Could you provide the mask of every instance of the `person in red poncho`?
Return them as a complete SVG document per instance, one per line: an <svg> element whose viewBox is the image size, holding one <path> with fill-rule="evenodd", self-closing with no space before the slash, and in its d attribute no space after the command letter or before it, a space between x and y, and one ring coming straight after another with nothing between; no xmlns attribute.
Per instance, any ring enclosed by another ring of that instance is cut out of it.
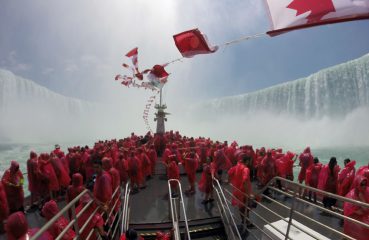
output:
<svg viewBox="0 0 369 240"><path fill-rule="evenodd" d="M30 204L31 204L30 208L35 208L37 207L36 203L39 199L40 193L39 180L38 176L39 174L39 170L37 154L35 152L31 151L30 153L30 157L27 161L27 169L28 187L31 197L30 201L31 200Z"/></svg>
<svg viewBox="0 0 369 240"><path fill-rule="evenodd" d="M48 231L53 238L56 238L66 227L69 223L69 222L63 215L56 220L47 231ZM57 203L53 200L49 200L51 201L46 202L43 207L41 212L43 217L48 221L52 219L59 211L59 209ZM75 237L75 233L72 229L70 227L61 239L64 240L71 240Z"/></svg>
<svg viewBox="0 0 369 240"><path fill-rule="evenodd" d="M50 158L48 154L43 152L40 156L39 160L40 168L40 178L42 186L41 193L42 191L41 195L43 199L53 198L60 188L59 182L56 174L51 162L50 163Z"/></svg>
<svg viewBox="0 0 369 240"><path fill-rule="evenodd" d="M138 192L139 187L140 171L140 162L136 156L135 155L135 151L132 149L131 148L130 155L127 162L128 164L128 175L130 179L131 189L131 190L133 194Z"/></svg>
<svg viewBox="0 0 369 240"><path fill-rule="evenodd" d="M150 176L151 167L150 165L151 163L148 157L141 147L139 147L138 149L137 147L136 158L138 159L140 168L139 169L138 173L139 178L138 179L141 190L147 187L146 183L146 179L149 174Z"/></svg>
<svg viewBox="0 0 369 240"><path fill-rule="evenodd" d="M74 173L72 177L72 185L69 185L66 192L66 200L68 204L71 201L81 193L85 188L83 184L83 176L79 173Z"/></svg>
<svg viewBox="0 0 369 240"><path fill-rule="evenodd" d="M3 228L3 221L6 220L9 214L9 209L7 200L6 193L3 185L1 181L0 184L0 234L3 233L4 229Z"/></svg>
<svg viewBox="0 0 369 240"><path fill-rule="evenodd" d="M249 200L248 196L252 196L252 189L251 185L250 172L249 168L244 164L247 162L251 162L252 160L250 156L244 155L242 162L239 161L236 166L232 167L228 172L229 177L229 181L232 185L233 192L232 193L232 205L238 207L241 218L243 224L245 220L245 217L249 218L249 209L246 209ZM252 227L251 223L247 219L246 221L248 227Z"/></svg>
<svg viewBox="0 0 369 240"><path fill-rule="evenodd" d="M15 161L11 161L11 165L9 169L5 171L5 172L2 178L2 182L5 190L9 209L10 213L12 213L18 211L24 211L24 195L23 186L24 180L23 175L19 168L19 164Z"/></svg>
<svg viewBox="0 0 369 240"><path fill-rule="evenodd" d="M338 175L338 186L337 191L338 195L345 196L351 189L355 176L355 167L356 161L352 161L349 159L345 159L344 162L344 166L345 166L340 172Z"/></svg>
<svg viewBox="0 0 369 240"><path fill-rule="evenodd" d="M93 191L95 197L98 202L102 207L103 211L108 211L109 207L109 203L112 197L113 190L111 177L107 172L103 170L102 165L102 161L98 155L94 155L94 163L93 165L94 171L96 175L96 179L94 184Z"/></svg>
<svg viewBox="0 0 369 240"><path fill-rule="evenodd" d="M337 192L337 187L338 173L340 169L338 165L337 166L337 161L335 157L331 157L331 158L328 164L323 166L319 176L318 187L321 190L336 194ZM324 207L329 209L332 210L332 205L333 207L336 203L337 199L325 196L323 198L323 203Z"/></svg>
<svg viewBox="0 0 369 240"><path fill-rule="evenodd" d="M93 229L98 232L100 236L104 239L108 239L108 237L106 233L103 228L104 224L104 221L102 217L99 213L94 213L94 214L90 220L90 221L83 231L82 231L80 235L80 239L87 239L87 237L92 229ZM78 219L78 225L81 230L82 228L96 208L95 204L90 204L88 208L82 213ZM86 193L81 197L80 202L76 209L76 214L79 214L84 208L92 199L88 193ZM94 240L98 239L95 233L93 233L89 239Z"/></svg>
<svg viewBox="0 0 369 240"><path fill-rule="evenodd" d="M272 152L271 150L268 150L266 155L262 161L259 168L261 176L261 182L262 186L264 186L272 179L276 176L277 176L277 171L275 158L273 157ZM268 192L265 193L268 194Z"/></svg>
<svg viewBox="0 0 369 240"><path fill-rule="evenodd" d="M219 145L214 153L214 161L215 171L217 172L219 181L222 182L222 176L223 170L226 171L228 171L232 166L231 162L230 161L226 155L222 146L220 145Z"/></svg>
<svg viewBox="0 0 369 240"><path fill-rule="evenodd" d="M155 173L155 167L158 156L156 151L154 147L154 145L150 145L149 151L148 152L148 156L150 160L151 164L150 165L151 167L150 174L152 177Z"/></svg>
<svg viewBox="0 0 369 240"><path fill-rule="evenodd" d="M128 163L125 157L125 154L123 153L119 153L117 161L114 166L118 171L120 175L120 178L121 184L125 185L127 183L128 179ZM125 151L126 153L127 155L127 151Z"/></svg>
<svg viewBox="0 0 369 240"><path fill-rule="evenodd" d="M315 157L314 160L314 164L309 167L306 171L306 175L305 184L308 186L315 188L317 188L318 184L319 177L321 169L322 169L322 165L317 157ZM313 194L314 202L315 203L317 202L316 197L317 196L316 192L309 191L309 200L310 202Z"/></svg>
<svg viewBox="0 0 369 240"><path fill-rule="evenodd" d="M196 171L198 167L199 163L199 158L197 154L196 153L195 149L191 149L189 153L184 156L184 167L187 174L188 179L190 188L185 191L189 194L193 194L196 192L195 191Z"/></svg>
<svg viewBox="0 0 369 240"><path fill-rule="evenodd" d="M304 181L306 177L306 170L313 164L313 160L314 158L311 152L310 147L306 147L304 151L300 154L299 159L299 164L301 168L298 176L298 180L301 185ZM303 197L303 199L306 195L306 192L303 190L301 194L301 190L299 195Z"/></svg>
<svg viewBox="0 0 369 240"><path fill-rule="evenodd" d="M211 157L208 158L208 163L204 164L203 167L203 171L201 177L201 178L198 184L198 188L201 192L205 193L205 197L203 201L200 203L205 204L214 201L213 196L212 198L213 192L213 187L212 180L213 182L213 177L215 174L215 168L211 161Z"/></svg>
<svg viewBox="0 0 369 240"><path fill-rule="evenodd" d="M173 179L179 180L180 178L179 168L177 163L176 160L176 156L174 155L170 155L169 157L169 161L170 161L167 167L167 174L168 180ZM179 195L178 194L178 183L174 181L171 181L170 184L173 196Z"/></svg>
<svg viewBox="0 0 369 240"><path fill-rule="evenodd" d="M30 229L29 230L27 220L25 216L22 212L16 212L9 216L9 217L6 224L6 234L7 240L27 240L31 237L35 235L39 229L38 228ZM54 239L48 232L46 232L36 239L40 240L52 240Z"/></svg>
<svg viewBox="0 0 369 240"><path fill-rule="evenodd" d="M361 176L355 177L353 186L355 187L345 196L348 198L366 203L369 203L369 192L368 181L365 177ZM369 209L347 202L345 202L343 208L345 216L355 219L366 224L369 224ZM344 219L344 233L356 239L360 240L364 240L368 239L369 233L369 228L365 227L349 221Z"/></svg>
<svg viewBox="0 0 369 240"><path fill-rule="evenodd" d="M59 183L60 187L63 191L63 193L68 186L69 186L71 179L68 173L63 164L62 160L55 155L53 154L50 155L51 159L50 161L53 167Z"/></svg>
<svg viewBox="0 0 369 240"><path fill-rule="evenodd" d="M116 204L115 210L116 212L119 210L120 202L120 188L119 190L120 184L120 175L117 169L112 166L112 159L110 158L105 157L102 161L102 166L103 170L107 172L110 176L112 180L112 187L113 195L116 190L119 192L116 192L113 199L110 204L110 208L113 208L114 204ZM118 191L117 189L118 187Z"/></svg>

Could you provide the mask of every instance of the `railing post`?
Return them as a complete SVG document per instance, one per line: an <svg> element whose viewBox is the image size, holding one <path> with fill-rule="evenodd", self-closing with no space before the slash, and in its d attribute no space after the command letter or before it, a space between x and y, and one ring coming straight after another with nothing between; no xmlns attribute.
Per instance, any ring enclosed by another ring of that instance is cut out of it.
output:
<svg viewBox="0 0 369 240"><path fill-rule="evenodd" d="M71 208L72 213L72 217L74 220L74 227L76 235L76 239L79 240L80 238L80 230L78 224L78 218L77 220L75 205L73 204Z"/></svg>
<svg viewBox="0 0 369 240"><path fill-rule="evenodd" d="M286 233L285 240L287 240L289 235L289 232L291 227L292 219L293 215L296 202L297 193L295 189L294 189L292 202L290 211L289 215L289 219Z"/></svg>

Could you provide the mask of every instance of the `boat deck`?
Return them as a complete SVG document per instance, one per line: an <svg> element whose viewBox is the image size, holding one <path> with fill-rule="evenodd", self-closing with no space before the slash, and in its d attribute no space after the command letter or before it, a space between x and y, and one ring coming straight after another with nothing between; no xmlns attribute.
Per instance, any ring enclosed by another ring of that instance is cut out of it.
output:
<svg viewBox="0 0 369 240"><path fill-rule="evenodd" d="M138 231L144 235L146 239L152 239L154 233L159 230L168 231L171 229L170 209L168 198L168 183L165 174L164 166L158 163L156 173L151 179L147 181L147 187L144 189L140 189L138 193L131 195L130 202L130 217L129 221L130 227L137 228ZM221 233L216 231L213 235L205 236L196 234L197 229L205 226L213 226L221 223L220 214L216 202L209 203L205 205L201 203L204 197L202 193L197 190L195 194L187 196L183 193L187 217L189 221L191 236L196 235L196 239L228 239ZM276 216L264 207L262 205L283 217L289 217L289 211L282 207L276 203L263 199L259 205L250 213L250 217L254 225L262 229L266 223L256 216L257 213L262 216L270 222L280 220L280 217ZM297 201L295 207L300 213L337 230L342 231L338 218L330 215L322 215L321 211L306 204ZM337 235L317 224L309 221L302 217L295 214L293 218L301 223L327 237L331 239L341 239ZM45 222L43 218L39 215L39 211L26 214L30 228L42 226ZM292 198L272 193L272 197L279 202L286 204L288 206L292 206ZM188 188L187 176L182 173L181 178L182 189L184 190ZM237 224L241 224L239 217L238 209L231 207L232 211ZM262 233L257 227L250 230L258 239L262 239ZM243 239L254 239L254 237L246 231L241 231L243 234ZM226 189L230 190L232 187L225 183L221 185ZM61 201L58 206L63 207L66 203ZM0 240L6 239L4 235L0 235ZM197 180L200 179L201 173L197 173Z"/></svg>

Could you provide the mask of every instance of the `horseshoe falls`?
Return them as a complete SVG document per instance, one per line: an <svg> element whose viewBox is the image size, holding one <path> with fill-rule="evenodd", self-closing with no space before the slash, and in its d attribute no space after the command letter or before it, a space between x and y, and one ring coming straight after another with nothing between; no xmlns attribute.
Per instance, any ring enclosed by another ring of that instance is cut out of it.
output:
<svg viewBox="0 0 369 240"><path fill-rule="evenodd" d="M191 135L201 135L219 139L236 140L245 144L252 144L257 146L286 147L294 149L301 149L308 145L315 148L334 147L340 147L365 146L365 152L369 154L369 53L360 58L322 70L304 78L269 87L261 90L240 95L214 99L191 106L183 124L193 121L186 130Z"/></svg>
<svg viewBox="0 0 369 240"><path fill-rule="evenodd" d="M89 123L89 116L97 109L95 104L77 99L64 96L39 85L32 81L15 75L9 71L0 69L0 142L21 142L25 141L36 142L46 140L46 141L57 139L67 134L71 134L71 137L77 138L82 136L73 135L76 129L84 130Z"/></svg>
<svg viewBox="0 0 369 240"><path fill-rule="evenodd" d="M322 70L305 78L285 83L254 92L245 94L217 99L212 100L201 105L201 111L206 111L210 114L219 112L220 111L228 114L239 113L247 113L251 114L260 111L266 111L275 114L283 114L292 115L299 118L310 119L326 117L343 117L358 108L365 107L369 107L369 53L361 58Z"/></svg>

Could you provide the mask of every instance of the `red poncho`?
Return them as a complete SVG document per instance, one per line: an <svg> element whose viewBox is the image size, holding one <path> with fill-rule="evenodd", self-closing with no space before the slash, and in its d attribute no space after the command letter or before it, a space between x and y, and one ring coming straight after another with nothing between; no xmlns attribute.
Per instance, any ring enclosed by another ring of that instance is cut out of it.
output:
<svg viewBox="0 0 369 240"><path fill-rule="evenodd" d="M11 167L7 170L5 172L2 178L2 182L5 190L8 204L10 212L14 212L19 210L23 206L24 202L23 181L24 181L22 172L19 169L19 164L15 161L11 161Z"/></svg>
<svg viewBox="0 0 369 240"><path fill-rule="evenodd" d="M158 158L157 153L154 148L155 147L151 146L149 152L148 151L148 156L150 160L151 164L150 163L151 169L151 174L154 174L155 170L155 166L157 159Z"/></svg>
<svg viewBox="0 0 369 240"><path fill-rule="evenodd" d="M204 168L203 166L203 171L201 177L201 178L198 184L198 187L201 192L203 192L207 194L211 193L213 191L212 178L212 174L213 170L211 169L211 165L207 164L205 164Z"/></svg>
<svg viewBox="0 0 369 240"><path fill-rule="evenodd" d="M337 191L338 195L345 196L351 189L351 187L353 183L355 175L355 167L356 161L352 161L348 163L347 163L345 167L341 171L338 176L338 187Z"/></svg>
<svg viewBox="0 0 369 240"><path fill-rule="evenodd" d="M322 164L320 163L316 163L318 164L314 164L309 167L306 172L306 176L305 181L306 185L310 186L311 187L317 188L318 184L319 177L321 169L322 169Z"/></svg>
<svg viewBox="0 0 369 240"><path fill-rule="evenodd" d="M232 196L232 205L240 207L243 207L245 203L246 198L246 194L250 194L251 192L250 171L248 167L247 167L243 164L239 162L237 165L231 168L228 173L229 175L230 182L233 186L232 187L233 191Z"/></svg>
<svg viewBox="0 0 369 240"><path fill-rule="evenodd" d="M90 221L80 236L81 239L87 239L87 237L91 230L98 227L103 227L104 223L104 221L101 215L97 213L95 213ZM78 220L78 225L80 229L81 229L83 225L87 222L88 219L94 211L96 207L92 203L80 216ZM77 214L82 211L86 204L91 200L90 196L86 193L81 199L81 202L76 209ZM89 239L95 240L97 239L96 234L93 233Z"/></svg>
<svg viewBox="0 0 369 240"><path fill-rule="evenodd" d="M266 185L270 180L276 176L277 176L277 172L275 159L271 154L271 152L268 152L266 157L262 160L260 167L258 171L260 171L261 179L260 178L262 185Z"/></svg>
<svg viewBox="0 0 369 240"><path fill-rule="evenodd" d="M60 187L57 176L51 163L48 159L48 156L44 156L43 155L42 160L38 161L40 162L40 175L42 180L40 181L45 181L43 182L47 183L47 192L50 191L58 191Z"/></svg>
<svg viewBox="0 0 369 240"><path fill-rule="evenodd" d="M53 224L48 230L49 233L55 238L65 229L69 222L64 216L61 216L57 221L53 223ZM54 200L50 200L49 202L45 203L45 204L42 209L42 214L45 218L48 221L54 217L59 211L57 204ZM71 240L75 237L75 233L70 227L61 239L64 240Z"/></svg>
<svg viewBox="0 0 369 240"><path fill-rule="evenodd" d="M118 171L120 175L121 184L122 183L126 183L128 179L128 164L123 155L120 155L115 165L115 167Z"/></svg>
<svg viewBox="0 0 369 240"><path fill-rule="evenodd" d="M300 153L299 159L301 168L300 171L298 178L298 181L301 183L305 180L306 176L306 172L307 168L313 164L314 163L313 159L314 159L313 155L311 154L310 147L307 147L301 155Z"/></svg>
<svg viewBox="0 0 369 240"><path fill-rule="evenodd" d="M345 197L355 200L362 201L369 204L369 187L366 186L362 187L359 185L366 180L367 184L369 182L365 178L361 176L357 176L354 181L354 187ZM364 223L369 224L369 208L363 208L357 205L346 202L344 204L344 215L348 217L353 218L359 221ZM351 222L345 219L344 224L344 233L356 239L360 240L364 240L368 239L369 233L369 229L359 225Z"/></svg>
<svg viewBox="0 0 369 240"><path fill-rule="evenodd" d="M72 185L68 186L66 194L66 201L69 202L71 201L76 197L85 189L83 185L83 176L79 173L75 173L72 177Z"/></svg>
<svg viewBox="0 0 369 240"><path fill-rule="evenodd" d="M318 189L332 193L336 193L337 189L337 185L338 173L340 169L341 168L337 165L336 164L333 170L333 174L328 165L326 165L323 166L319 175L318 188Z"/></svg>
<svg viewBox="0 0 369 240"><path fill-rule="evenodd" d="M37 155L36 153L32 151L30 154L30 159L27 160L27 168L28 188L30 192L35 194L39 193L39 186L38 181L39 181L38 177L39 169Z"/></svg>
<svg viewBox="0 0 369 240"><path fill-rule="evenodd" d="M5 190L3 186L2 182L0 182L0 220L1 222L7 218L9 214L9 209L6 194Z"/></svg>
<svg viewBox="0 0 369 240"><path fill-rule="evenodd" d="M214 153L214 161L216 169L216 171L221 170L229 170L232 165L230 161L225 154L223 149L220 149L215 152Z"/></svg>
<svg viewBox="0 0 369 240"><path fill-rule="evenodd" d="M180 178L179 168L176 162L175 161L171 161L168 166L167 175L168 179L175 179L179 180ZM171 182L170 184L172 188L174 188L178 186L178 183L176 182Z"/></svg>
<svg viewBox="0 0 369 240"><path fill-rule="evenodd" d="M132 186L135 184L139 184L142 177L139 176L142 175L140 171L140 162L136 157L132 155L132 156L128 158L128 175L129 175Z"/></svg>
<svg viewBox="0 0 369 240"><path fill-rule="evenodd" d="M101 203L106 204L109 202L112 197L113 190L112 185L112 180L109 174L106 172L102 170L100 174L97 175L93 190L95 198L101 202Z"/></svg>
<svg viewBox="0 0 369 240"><path fill-rule="evenodd" d="M195 181L196 175L196 171L198 167L199 162L198 157L196 154L192 153L191 152L190 156L184 159L184 167L188 177L189 181L189 182L193 184Z"/></svg>
<svg viewBox="0 0 369 240"><path fill-rule="evenodd" d="M71 180L68 173L63 164L62 160L57 157L53 157L51 160L51 161L53 167L59 183L61 187L68 187L70 183Z"/></svg>
<svg viewBox="0 0 369 240"><path fill-rule="evenodd" d="M25 215L21 212L15 212L8 217L5 227L6 235L7 235L7 239L10 240L26 239L27 235L28 228L28 224Z"/></svg>

